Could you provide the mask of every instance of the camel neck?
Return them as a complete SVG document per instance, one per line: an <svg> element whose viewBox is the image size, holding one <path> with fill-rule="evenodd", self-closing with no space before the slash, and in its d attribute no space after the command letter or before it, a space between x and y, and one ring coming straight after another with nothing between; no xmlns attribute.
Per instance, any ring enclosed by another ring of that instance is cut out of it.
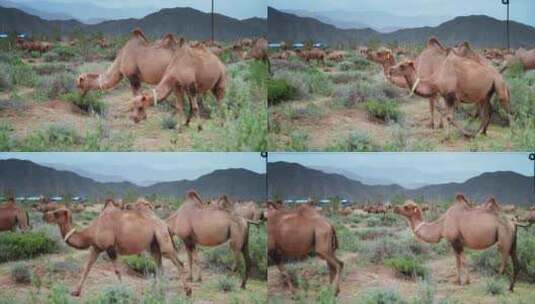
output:
<svg viewBox="0 0 535 304"><path fill-rule="evenodd" d="M424 97L431 97L434 95L433 90L433 86L429 79L419 79L419 80L415 88L414 87L416 82L417 81L416 77L416 73L412 74L403 76L410 90L414 89L414 92L418 95Z"/></svg>
<svg viewBox="0 0 535 304"><path fill-rule="evenodd" d="M410 222L411 229L417 238L427 243L435 243L439 242L442 238L442 219L429 223L425 222L420 219L412 219Z"/></svg>
<svg viewBox="0 0 535 304"><path fill-rule="evenodd" d="M87 249L90 245L85 236L85 233L87 229L85 229L81 231L76 231L70 235L70 236L66 241L67 244L72 247L78 249ZM73 230L73 226L69 223L64 223L66 224L58 224L60 229L60 232L64 240L67 235L67 234Z"/></svg>

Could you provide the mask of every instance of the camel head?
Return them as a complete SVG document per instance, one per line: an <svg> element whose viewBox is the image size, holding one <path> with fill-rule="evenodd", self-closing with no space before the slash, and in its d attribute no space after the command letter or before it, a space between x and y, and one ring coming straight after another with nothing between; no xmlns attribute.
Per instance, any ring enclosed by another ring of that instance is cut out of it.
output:
<svg viewBox="0 0 535 304"><path fill-rule="evenodd" d="M278 200L280 201L272 202L274 201L268 201L266 211L264 216L267 220L268 219L273 215L284 208L282 201Z"/></svg>
<svg viewBox="0 0 535 304"><path fill-rule="evenodd" d="M100 75L95 73L81 73L76 80L76 87L81 91L82 95L85 95L89 90L101 88L101 86L99 83L99 79Z"/></svg>
<svg viewBox="0 0 535 304"><path fill-rule="evenodd" d="M147 119L147 114L145 108L149 107L153 102L154 98L145 93L141 93L143 94L136 96L132 104L130 117L136 124L146 119Z"/></svg>
<svg viewBox="0 0 535 304"><path fill-rule="evenodd" d="M416 68L414 62L411 60L405 60L389 68L388 71L390 77L407 77L416 75Z"/></svg>
<svg viewBox="0 0 535 304"><path fill-rule="evenodd" d="M394 213L401 215L408 219L409 221L416 220L421 220L422 218L422 212L419 206L414 202L410 200L407 200L403 205L394 207Z"/></svg>
<svg viewBox="0 0 535 304"><path fill-rule="evenodd" d="M383 48L379 48L376 52L370 52L370 59L375 62L381 64L389 63L393 65L395 64L395 60L392 51L389 49L382 47Z"/></svg>
<svg viewBox="0 0 535 304"><path fill-rule="evenodd" d="M53 224L64 225L68 224L72 224L72 218L71 213L68 209L64 208L63 208L52 211L44 212L43 219L46 223Z"/></svg>

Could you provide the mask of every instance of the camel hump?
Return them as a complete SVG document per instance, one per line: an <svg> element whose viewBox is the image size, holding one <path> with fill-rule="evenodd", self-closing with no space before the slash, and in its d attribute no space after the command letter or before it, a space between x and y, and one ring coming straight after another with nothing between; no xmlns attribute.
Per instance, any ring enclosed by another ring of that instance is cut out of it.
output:
<svg viewBox="0 0 535 304"><path fill-rule="evenodd" d="M459 192L456 196L456 201L464 204L470 207L471 207L471 204L465 196L464 194L460 193Z"/></svg>
<svg viewBox="0 0 535 304"><path fill-rule="evenodd" d="M138 38L142 40L147 43L148 43L148 40L141 29L139 28L135 28L132 32L133 37Z"/></svg>
<svg viewBox="0 0 535 304"><path fill-rule="evenodd" d="M175 39L175 38L174 34L170 33L166 33L162 38L162 45L167 48L173 48L176 46L177 42Z"/></svg>
<svg viewBox="0 0 535 304"><path fill-rule="evenodd" d="M435 47L440 49L444 51L448 51L447 50L438 39L439 38L434 37L430 37L428 40L427 45L429 47Z"/></svg>
<svg viewBox="0 0 535 304"><path fill-rule="evenodd" d="M202 203L202 201L198 193L194 190L189 190L187 193L187 198L194 200L196 200Z"/></svg>

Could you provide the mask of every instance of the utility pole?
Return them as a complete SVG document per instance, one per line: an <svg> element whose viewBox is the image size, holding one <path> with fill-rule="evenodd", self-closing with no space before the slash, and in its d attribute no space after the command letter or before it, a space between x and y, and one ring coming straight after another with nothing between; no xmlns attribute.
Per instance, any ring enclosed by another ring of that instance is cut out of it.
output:
<svg viewBox="0 0 535 304"><path fill-rule="evenodd" d="M214 0L212 0L211 3L211 37L212 43L214 40ZM501 0L503 1L505 0Z"/></svg>
<svg viewBox="0 0 535 304"><path fill-rule="evenodd" d="M509 22L509 1L511 0L501 0L502 4L507 6L507 13L506 26L506 30L507 46L508 51L510 48L510 39Z"/></svg>

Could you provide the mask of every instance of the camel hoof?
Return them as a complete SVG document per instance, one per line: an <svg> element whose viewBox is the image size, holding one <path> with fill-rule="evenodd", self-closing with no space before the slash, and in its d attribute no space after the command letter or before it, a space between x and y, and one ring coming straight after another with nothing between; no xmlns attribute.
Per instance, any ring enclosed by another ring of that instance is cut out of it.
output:
<svg viewBox="0 0 535 304"><path fill-rule="evenodd" d="M80 290L74 290L72 291L71 292L71 296L78 297L79 297L81 293Z"/></svg>

